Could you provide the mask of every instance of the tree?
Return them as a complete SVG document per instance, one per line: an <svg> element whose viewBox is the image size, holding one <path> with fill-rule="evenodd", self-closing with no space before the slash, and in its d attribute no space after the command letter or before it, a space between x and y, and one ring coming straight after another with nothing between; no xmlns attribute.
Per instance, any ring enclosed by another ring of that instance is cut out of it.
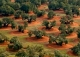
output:
<svg viewBox="0 0 80 57"><path fill-rule="evenodd" d="M18 57L29 57L28 53L27 52L23 50L19 50L16 54L15 56Z"/></svg>
<svg viewBox="0 0 80 57"><path fill-rule="evenodd" d="M25 28L29 25L28 24L25 20L24 23L24 29L27 29Z"/></svg>
<svg viewBox="0 0 80 57"><path fill-rule="evenodd" d="M2 28L2 21L0 19L0 28Z"/></svg>
<svg viewBox="0 0 80 57"><path fill-rule="evenodd" d="M15 29L17 25L16 24L14 21L12 22L11 23L11 28L14 29Z"/></svg>
<svg viewBox="0 0 80 57"><path fill-rule="evenodd" d="M17 18L20 18L22 13L22 11L21 10L17 10L14 15L16 19Z"/></svg>
<svg viewBox="0 0 80 57"><path fill-rule="evenodd" d="M22 48L22 44L18 41L17 37L13 37L10 41L10 44L8 44L8 48L12 51L16 51Z"/></svg>
<svg viewBox="0 0 80 57"><path fill-rule="evenodd" d="M23 25L18 25L18 30L19 32L23 32L24 34L24 30L25 30Z"/></svg>
<svg viewBox="0 0 80 57"><path fill-rule="evenodd" d="M11 3L8 3L10 7L11 6L14 10L19 10L21 6L20 3L15 3L17 2L13 3L9 2Z"/></svg>
<svg viewBox="0 0 80 57"><path fill-rule="evenodd" d="M78 28L77 33L78 38L80 38L80 28L79 30Z"/></svg>
<svg viewBox="0 0 80 57"><path fill-rule="evenodd" d="M55 17L55 14L51 9L48 13L48 17L49 19L53 18L54 15Z"/></svg>
<svg viewBox="0 0 80 57"><path fill-rule="evenodd" d="M68 42L66 38L65 37L65 36L60 35L56 37L51 35L49 37L49 43L53 43L54 42L58 45L62 46L64 42L66 45Z"/></svg>
<svg viewBox="0 0 80 57"><path fill-rule="evenodd" d="M4 5L0 7L0 12L1 14L6 16L14 14L14 9L8 5Z"/></svg>
<svg viewBox="0 0 80 57"><path fill-rule="evenodd" d="M80 50L79 52L80 48L80 43L77 44L77 45L70 49L72 50L74 54L79 55L80 55Z"/></svg>
<svg viewBox="0 0 80 57"><path fill-rule="evenodd" d="M4 0L0 0L0 6L7 4L6 3L6 1Z"/></svg>
<svg viewBox="0 0 80 57"><path fill-rule="evenodd" d="M54 52L54 56L57 57L70 57L66 54L62 54L59 50L55 50Z"/></svg>
<svg viewBox="0 0 80 57"><path fill-rule="evenodd" d="M54 0L55 1L51 1L48 6L49 9L51 10L55 10L59 9L58 5L60 4L58 2Z"/></svg>
<svg viewBox="0 0 80 57"><path fill-rule="evenodd" d="M0 33L0 43L3 43L9 39L4 35Z"/></svg>
<svg viewBox="0 0 80 57"><path fill-rule="evenodd" d="M43 10L41 10L37 12L37 16L40 17L44 15L45 13L45 11Z"/></svg>
<svg viewBox="0 0 80 57"><path fill-rule="evenodd" d="M3 17L5 18L2 18L3 27L8 27L9 24L11 24L11 18L7 17Z"/></svg>
<svg viewBox="0 0 80 57"><path fill-rule="evenodd" d="M56 21L52 21L50 22L46 20L44 20L42 24L42 25L46 27L46 29L50 29L56 25Z"/></svg>
<svg viewBox="0 0 80 57"><path fill-rule="evenodd" d="M41 4L44 4L48 2L48 0L41 0Z"/></svg>
<svg viewBox="0 0 80 57"><path fill-rule="evenodd" d="M69 24L72 24L73 23L73 19L72 16L68 15L67 17L62 17L60 21L62 25L63 24L67 24L65 25Z"/></svg>

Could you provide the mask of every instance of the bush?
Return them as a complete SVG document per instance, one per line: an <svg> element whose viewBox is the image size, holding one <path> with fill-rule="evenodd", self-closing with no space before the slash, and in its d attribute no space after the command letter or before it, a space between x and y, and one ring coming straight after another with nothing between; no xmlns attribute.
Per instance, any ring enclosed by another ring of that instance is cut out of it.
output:
<svg viewBox="0 0 80 57"><path fill-rule="evenodd" d="M0 33L0 43L3 43L9 39L4 35Z"/></svg>
<svg viewBox="0 0 80 57"><path fill-rule="evenodd" d="M16 51L22 48L22 44L18 41L17 37L13 37L10 41L10 44L8 44L8 48L12 51Z"/></svg>
<svg viewBox="0 0 80 57"><path fill-rule="evenodd" d="M42 24L42 25L46 27L46 29L50 29L56 25L56 21L52 21L50 22L46 20L44 20Z"/></svg>
<svg viewBox="0 0 80 57"><path fill-rule="evenodd" d="M25 30L23 25L18 25L18 30L19 32L23 32L24 34L24 30Z"/></svg>
<svg viewBox="0 0 80 57"><path fill-rule="evenodd" d="M49 43L53 43L54 42L58 45L62 46L64 42L66 45L68 43L67 39L63 36L60 35L56 37L51 35L49 38Z"/></svg>
<svg viewBox="0 0 80 57"><path fill-rule="evenodd" d="M77 45L70 49L72 50L74 54L79 55L80 55L80 43L77 44Z"/></svg>
<svg viewBox="0 0 80 57"><path fill-rule="evenodd" d="M54 18L52 17L56 15L55 14L52 10L48 12L48 17L49 19Z"/></svg>

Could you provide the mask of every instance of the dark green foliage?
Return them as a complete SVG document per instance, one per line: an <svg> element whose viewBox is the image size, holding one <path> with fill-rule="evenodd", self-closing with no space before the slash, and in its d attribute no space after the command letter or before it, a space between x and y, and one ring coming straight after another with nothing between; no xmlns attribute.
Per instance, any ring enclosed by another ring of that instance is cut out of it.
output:
<svg viewBox="0 0 80 57"><path fill-rule="evenodd" d="M0 28L2 28L2 24L3 24L1 20L0 21Z"/></svg>
<svg viewBox="0 0 80 57"><path fill-rule="evenodd" d="M50 22L46 20L44 20L42 24L42 25L46 27L46 29L50 29L56 25L56 21L52 21Z"/></svg>
<svg viewBox="0 0 80 57"><path fill-rule="evenodd" d="M18 57L45 57L43 56L47 53L43 50L45 49L41 46L36 46L38 45L34 46L27 46L25 50L23 50L23 49L17 52L15 56Z"/></svg>
<svg viewBox="0 0 80 57"><path fill-rule="evenodd" d="M11 3L11 2L7 4L10 6L15 10L19 10L21 6L19 3Z"/></svg>
<svg viewBox="0 0 80 57"><path fill-rule="evenodd" d="M9 39L4 35L0 33L0 43L3 43Z"/></svg>
<svg viewBox="0 0 80 57"><path fill-rule="evenodd" d="M49 19L53 18L54 15L55 17L55 14L51 9L48 13L48 17Z"/></svg>
<svg viewBox="0 0 80 57"><path fill-rule="evenodd" d="M70 49L72 50L74 54L79 55L80 55L80 43L77 44L77 45Z"/></svg>
<svg viewBox="0 0 80 57"><path fill-rule="evenodd" d="M62 17L60 21L62 25L63 24L72 24L73 23L73 19L72 16L68 15L67 17Z"/></svg>
<svg viewBox="0 0 80 57"><path fill-rule="evenodd" d="M3 17L5 18L2 18L3 27L8 27L8 26L11 22L11 18L7 17Z"/></svg>
<svg viewBox="0 0 80 57"><path fill-rule="evenodd" d="M16 19L17 18L20 18L22 13L23 12L19 10L17 11L16 11L14 15Z"/></svg>
<svg viewBox="0 0 80 57"><path fill-rule="evenodd" d="M14 51L18 50L22 48L22 44L18 41L17 37L13 37L10 41L10 44L8 44L8 48L12 51Z"/></svg>
<svg viewBox="0 0 80 57"><path fill-rule="evenodd" d="M12 22L11 23L11 28L14 29L15 29L17 25L16 24L14 21Z"/></svg>
<svg viewBox="0 0 80 57"><path fill-rule="evenodd" d="M27 20L28 23L31 23L32 21L36 21L37 16L35 15L31 15L24 13L22 15L22 19L25 20Z"/></svg>
<svg viewBox="0 0 80 57"><path fill-rule="evenodd" d="M24 34L24 30L25 30L23 25L18 25L18 30L19 32L23 32Z"/></svg>
<svg viewBox="0 0 80 57"><path fill-rule="evenodd" d="M80 28L79 30L78 28L77 33L78 38L80 38Z"/></svg>
<svg viewBox="0 0 80 57"><path fill-rule="evenodd" d="M4 5L0 7L0 12L1 14L6 16L14 14L14 9L8 5Z"/></svg>
<svg viewBox="0 0 80 57"><path fill-rule="evenodd" d="M25 20L24 23L24 29L27 29L25 28L29 25L28 24Z"/></svg>
<svg viewBox="0 0 80 57"><path fill-rule="evenodd" d="M37 39L42 38L42 36L45 36L45 32L40 30L34 30L33 33Z"/></svg>
<svg viewBox="0 0 80 57"><path fill-rule="evenodd" d="M56 37L51 35L50 35L49 39L49 43L53 43L54 42L58 45L62 46L64 42L66 45L68 42L66 38L64 36L60 35Z"/></svg>
<svg viewBox="0 0 80 57"><path fill-rule="evenodd" d="M37 12L37 16L40 17L44 15L45 13L45 11L43 10L41 10Z"/></svg>
<svg viewBox="0 0 80 57"><path fill-rule="evenodd" d="M70 57L66 54L62 54L59 50L55 50L54 52L54 56L57 57Z"/></svg>

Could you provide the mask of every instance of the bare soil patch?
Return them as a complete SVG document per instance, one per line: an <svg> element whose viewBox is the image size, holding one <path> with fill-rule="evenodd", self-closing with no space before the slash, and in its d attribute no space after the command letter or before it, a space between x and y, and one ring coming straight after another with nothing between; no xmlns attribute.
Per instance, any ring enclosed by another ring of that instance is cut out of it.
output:
<svg viewBox="0 0 80 57"><path fill-rule="evenodd" d="M74 47L70 44L64 44L61 46L57 45L54 43L50 44L45 45L49 48L50 48L54 49L52 48L57 49L68 49Z"/></svg>
<svg viewBox="0 0 80 57"><path fill-rule="evenodd" d="M65 38L77 38L77 33L73 33L75 32L72 33L68 36Z"/></svg>
<svg viewBox="0 0 80 57"><path fill-rule="evenodd" d="M3 42L5 43L0 43L0 45L8 45L10 43L7 41Z"/></svg>
<svg viewBox="0 0 80 57"><path fill-rule="evenodd" d="M70 49L67 53L68 54L71 56L75 56L78 57L78 56L74 54Z"/></svg>
<svg viewBox="0 0 80 57"><path fill-rule="evenodd" d="M44 36L40 39L35 38L37 37L32 37L26 38L27 41L32 42L48 42L49 40L49 38L45 36Z"/></svg>
<svg viewBox="0 0 80 57"><path fill-rule="evenodd" d="M11 30L11 26L7 26L9 27L4 27L0 28L0 30Z"/></svg>
<svg viewBox="0 0 80 57"><path fill-rule="evenodd" d="M75 22L74 21L72 25L71 23L71 27L79 27L79 24Z"/></svg>
<svg viewBox="0 0 80 57"><path fill-rule="evenodd" d="M29 30L25 30L24 33L16 31L17 30L14 30L9 33L12 35L19 36L23 35L27 35L28 31Z"/></svg>
<svg viewBox="0 0 80 57"><path fill-rule="evenodd" d="M47 27L43 26L39 28L41 30L45 30L47 34L48 33L55 33L59 34L61 32L57 29L59 28L54 27L50 29L46 29L46 28Z"/></svg>

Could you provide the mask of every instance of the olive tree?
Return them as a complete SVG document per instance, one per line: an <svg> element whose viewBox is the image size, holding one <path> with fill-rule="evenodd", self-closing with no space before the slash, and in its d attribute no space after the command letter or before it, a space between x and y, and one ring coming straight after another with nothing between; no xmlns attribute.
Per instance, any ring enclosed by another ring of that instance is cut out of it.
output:
<svg viewBox="0 0 80 57"><path fill-rule="evenodd" d="M53 18L54 15L55 17L55 14L51 9L48 13L48 17L49 19Z"/></svg>
<svg viewBox="0 0 80 57"><path fill-rule="evenodd" d="M18 30L19 32L23 32L24 34L24 30L25 30L23 25L18 25Z"/></svg>
<svg viewBox="0 0 80 57"><path fill-rule="evenodd" d="M50 22L46 20L44 20L42 24L42 25L46 27L46 29L50 29L56 25L56 21L52 21Z"/></svg>
<svg viewBox="0 0 80 57"><path fill-rule="evenodd" d="M49 43L53 43L54 42L58 45L62 46L64 42L66 45L68 43L68 39L67 41L66 37L60 35L56 37L51 35L49 37Z"/></svg>
<svg viewBox="0 0 80 57"><path fill-rule="evenodd" d="M43 35L44 37L46 33L44 31L36 29L36 30L31 31L30 30L28 34L30 38L32 35L36 35L34 36L38 39L42 38Z"/></svg>
<svg viewBox="0 0 80 57"><path fill-rule="evenodd" d="M14 14L14 9L8 5L4 5L0 7L0 12L1 14L6 16Z"/></svg>
<svg viewBox="0 0 80 57"><path fill-rule="evenodd" d="M10 44L8 44L8 46L9 50L14 51L16 51L22 48L22 44L18 41L17 37L13 37L12 39L11 37Z"/></svg>
<svg viewBox="0 0 80 57"><path fill-rule="evenodd" d="M14 15L15 18L20 18L22 13L22 11L21 10L17 10Z"/></svg>
<svg viewBox="0 0 80 57"><path fill-rule="evenodd" d="M0 43L3 43L9 39L4 35L0 33Z"/></svg>
<svg viewBox="0 0 80 57"><path fill-rule="evenodd" d="M79 55L80 55L80 50L79 52L80 48L80 43L77 44L77 45L70 49L72 50L74 54Z"/></svg>
<svg viewBox="0 0 80 57"><path fill-rule="evenodd" d="M3 27L8 27L9 24L11 24L11 18L7 17L3 17L5 18L2 18Z"/></svg>

